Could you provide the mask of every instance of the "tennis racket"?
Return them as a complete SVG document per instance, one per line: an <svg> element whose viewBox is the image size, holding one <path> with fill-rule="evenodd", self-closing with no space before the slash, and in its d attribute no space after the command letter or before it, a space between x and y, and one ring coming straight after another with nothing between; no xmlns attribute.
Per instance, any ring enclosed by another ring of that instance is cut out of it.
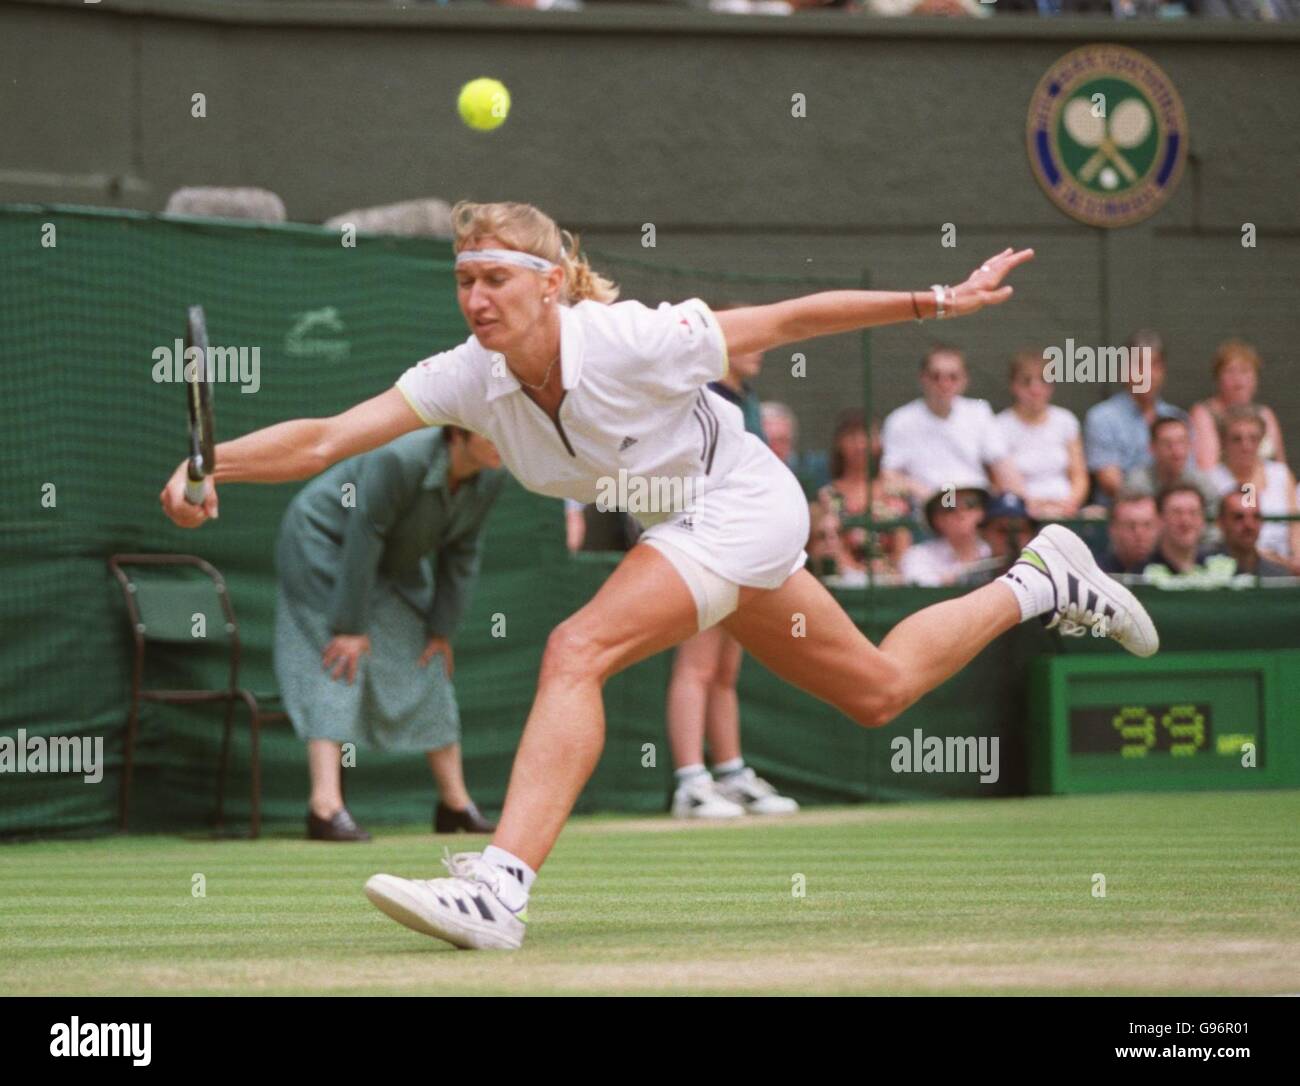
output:
<svg viewBox="0 0 1300 1086"><path fill-rule="evenodd" d="M184 375L187 398L190 433L190 448L185 499L195 505L201 505L207 493L207 479L216 468L211 386L208 377L208 339L205 315L202 306L189 306L185 346ZM191 354L192 347L197 358Z"/></svg>

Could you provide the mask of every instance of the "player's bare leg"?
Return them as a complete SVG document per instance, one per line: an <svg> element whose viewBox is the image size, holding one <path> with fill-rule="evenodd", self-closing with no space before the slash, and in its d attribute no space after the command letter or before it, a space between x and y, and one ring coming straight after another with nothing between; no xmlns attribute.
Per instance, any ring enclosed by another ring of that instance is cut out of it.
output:
<svg viewBox="0 0 1300 1086"><path fill-rule="evenodd" d="M878 648L869 641L821 583L809 572L801 569L776 590L761 593L724 620L723 626L754 656L777 675L834 706L866 727L883 725L916 700L964 667L983 647L1021 620L1020 608L1010 589L996 581L960 598L944 601L911 615L893 629Z"/></svg>
<svg viewBox="0 0 1300 1086"><path fill-rule="evenodd" d="M1040 615L1063 634L1109 636L1137 655L1148 656L1158 650L1158 635L1148 614L1130 591L1101 572L1084 542L1063 526L1049 524L1028 544L1007 575L966 595L930 606L900 622L877 648L867 640L827 591L806 569L793 575L779 588L748 600L723 623L742 645L775 673L834 706L864 726L882 726L971 661L992 640L1021 621Z"/></svg>
<svg viewBox="0 0 1300 1086"><path fill-rule="evenodd" d="M636 662L683 641L698 629L698 610L691 592L669 561L648 544L633 548L590 602L553 631L545 648L537 692L511 773L504 810L491 847L483 854L461 854L446 860L451 878L415 880L379 873L366 882L366 895L377 908L403 925L465 948L516 949L522 945L526 929L528 885L554 844L580 792L593 771L605 740L602 688L607 678ZM741 592L741 601L754 593Z"/></svg>
<svg viewBox="0 0 1300 1086"><path fill-rule="evenodd" d="M545 648L537 691L513 766L504 808L493 844L523 859L536 870L548 855L580 792L593 771L604 744L605 728L602 689L606 679L640 660L680 643L698 630L697 606L688 588L667 558L647 544L634 547L590 602L554 629Z"/></svg>

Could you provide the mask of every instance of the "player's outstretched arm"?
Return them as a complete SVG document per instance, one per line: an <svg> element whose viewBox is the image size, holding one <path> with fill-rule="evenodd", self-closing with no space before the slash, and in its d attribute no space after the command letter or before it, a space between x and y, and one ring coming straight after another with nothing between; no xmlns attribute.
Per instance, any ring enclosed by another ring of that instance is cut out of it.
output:
<svg viewBox="0 0 1300 1086"><path fill-rule="evenodd" d="M292 420L270 426L217 445L212 483L243 482L277 483L311 477L341 459L374 449L424 425L396 386L334 417ZM181 527L196 527L218 514L217 487L211 484L202 507L189 504L184 498L187 462L183 460L159 495L165 514Z"/></svg>
<svg viewBox="0 0 1300 1086"><path fill-rule="evenodd" d="M924 289L910 292L862 291L847 290L822 292L775 303L716 312L730 354L764 351L784 344L871 327L937 316L938 302L933 291ZM1009 248L987 260L949 293L944 317L963 316L1006 301L1014 291L1001 281L1014 269L1034 257L1032 248L1018 251Z"/></svg>

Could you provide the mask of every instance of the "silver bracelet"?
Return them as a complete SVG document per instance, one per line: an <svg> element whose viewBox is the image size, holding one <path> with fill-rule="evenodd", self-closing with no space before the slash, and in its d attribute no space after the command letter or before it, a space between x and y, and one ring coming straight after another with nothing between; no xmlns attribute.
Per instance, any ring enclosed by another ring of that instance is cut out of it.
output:
<svg viewBox="0 0 1300 1086"><path fill-rule="evenodd" d="M933 284L930 289L933 291L936 305L936 319L944 319L945 315L945 287L938 284Z"/></svg>

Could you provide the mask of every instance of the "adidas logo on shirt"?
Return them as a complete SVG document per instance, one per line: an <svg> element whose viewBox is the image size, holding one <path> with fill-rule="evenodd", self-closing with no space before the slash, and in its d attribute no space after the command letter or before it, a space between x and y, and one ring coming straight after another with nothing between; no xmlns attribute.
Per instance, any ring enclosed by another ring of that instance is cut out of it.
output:
<svg viewBox="0 0 1300 1086"><path fill-rule="evenodd" d="M637 443L638 439L630 436L625 436L619 447L620 452L624 451Z"/></svg>
<svg viewBox="0 0 1300 1086"><path fill-rule="evenodd" d="M675 526L688 531L693 531L693 518L687 516L676 522Z"/></svg>

